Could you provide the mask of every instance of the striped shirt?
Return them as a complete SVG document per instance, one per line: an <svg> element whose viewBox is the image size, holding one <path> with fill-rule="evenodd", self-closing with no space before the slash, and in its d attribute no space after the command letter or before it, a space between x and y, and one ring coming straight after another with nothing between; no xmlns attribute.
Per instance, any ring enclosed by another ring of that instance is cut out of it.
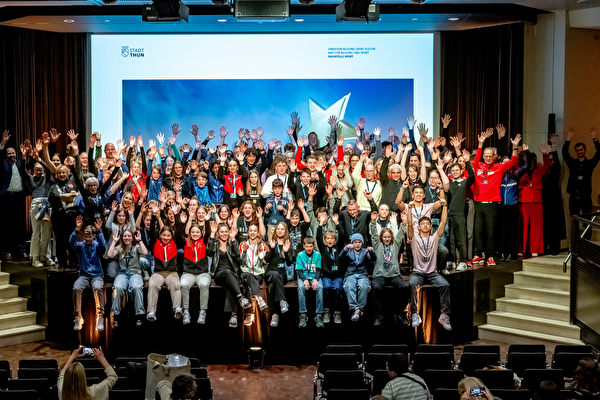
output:
<svg viewBox="0 0 600 400"><path fill-rule="evenodd" d="M401 375L399 375L395 378L387 383L382 392L382 395L389 400L429 400L431 397L429 392L425 383L422 378L414 374L408 372ZM408 376L424 385L420 384L406 377Z"/></svg>

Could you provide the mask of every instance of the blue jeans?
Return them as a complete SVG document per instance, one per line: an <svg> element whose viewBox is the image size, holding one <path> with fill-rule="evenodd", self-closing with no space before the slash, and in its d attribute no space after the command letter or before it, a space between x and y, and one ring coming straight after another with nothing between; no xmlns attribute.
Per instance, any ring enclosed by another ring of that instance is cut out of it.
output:
<svg viewBox="0 0 600 400"><path fill-rule="evenodd" d="M299 313L307 313L306 304L305 291L304 282L300 279L298 279L298 289L299 309ZM323 285L321 280L317 280L318 283L316 291L316 313L318 314L323 312ZM312 285L313 279L308 279L309 285L313 286Z"/></svg>
<svg viewBox="0 0 600 400"><path fill-rule="evenodd" d="M126 274L120 274L114 279L113 298L111 312L115 315L119 315L121 311L122 299L126 289L132 294L134 302L135 315L141 315L145 314L143 290L143 278L138 274L124 273Z"/></svg>
<svg viewBox="0 0 600 400"><path fill-rule="evenodd" d="M342 295L343 283L343 278L339 277L332 280L332 279L323 276L322 280L323 286L323 290L324 298L328 299L327 303L332 310L336 311L340 311L340 300ZM329 291L332 290L331 297Z"/></svg>
<svg viewBox="0 0 600 400"><path fill-rule="evenodd" d="M363 310L365 307L367 302L368 294L371 288L368 277L366 275L358 274L355 274L344 277L344 290L347 296L349 307L352 309L358 309Z"/></svg>

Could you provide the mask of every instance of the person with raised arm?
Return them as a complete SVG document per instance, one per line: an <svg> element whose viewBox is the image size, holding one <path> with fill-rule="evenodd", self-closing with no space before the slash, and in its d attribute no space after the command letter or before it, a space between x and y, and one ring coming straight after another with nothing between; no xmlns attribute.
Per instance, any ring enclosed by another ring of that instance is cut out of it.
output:
<svg viewBox="0 0 600 400"><path fill-rule="evenodd" d="M86 375L85 370L82 364L76 361L79 357L83 356L83 347L79 347L72 352L64 366L62 368L57 381L58 400L108 400L110 389L116 384L118 377L116 373L105 357L101 348L95 348L91 349L94 357L102 366L107 377L99 383L87 387Z"/></svg>
<svg viewBox="0 0 600 400"><path fill-rule="evenodd" d="M413 327L419 326L421 322L420 316L417 312L417 288L425 284L429 284L439 289L441 312L438 322L443 325L444 329L448 330L452 329L450 322L450 291L448 282L436 270L438 246L439 240L443 234L447 218L447 209L445 199L439 199L440 205L443 207L441 221L439 226L436 232L432 232L431 218L427 216L421 216L415 222L412 211L415 207L415 201L408 204L407 222L408 228L407 232L408 240L411 246L413 254L413 271L409 279L410 295L410 307L412 316L411 321ZM416 230L410 228L416 224Z"/></svg>
<svg viewBox="0 0 600 400"><path fill-rule="evenodd" d="M357 200L360 210L365 211L371 211L372 206L370 203L371 198L377 207L382 195L382 189L380 184L375 178L375 167L372 163L365 166L364 167L364 178L360 177L367 158L367 154L363 152L360 159L351 175L357 192Z"/></svg>

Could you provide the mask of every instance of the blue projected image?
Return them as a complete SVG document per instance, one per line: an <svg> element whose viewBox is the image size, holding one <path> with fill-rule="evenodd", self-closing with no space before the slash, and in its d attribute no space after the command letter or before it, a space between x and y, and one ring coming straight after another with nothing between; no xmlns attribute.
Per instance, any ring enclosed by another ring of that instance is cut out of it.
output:
<svg viewBox="0 0 600 400"><path fill-rule="evenodd" d="M178 145L185 143L193 144L194 139L188 129L194 124L199 125L200 139L204 139L210 129L215 130L216 136L211 145L216 145L219 139L219 126L225 125L231 137L225 141L231 144L237 137L237 132L242 127L251 130L260 126L265 132L263 139L274 137L285 143L290 142L285 130L290 124L290 112L297 111L302 125L301 136L315 131L323 144L325 135L329 134L328 117L333 114L341 120L344 137L353 138L355 124L361 116L366 118L365 130L369 132L379 126L382 131L382 139L386 140L388 127L394 126L398 132L405 126L407 116L413 115L414 79L247 79L195 80L123 80L123 137L142 135L146 143L162 131L167 139L171 134L171 124L178 123L182 131L178 139Z"/></svg>

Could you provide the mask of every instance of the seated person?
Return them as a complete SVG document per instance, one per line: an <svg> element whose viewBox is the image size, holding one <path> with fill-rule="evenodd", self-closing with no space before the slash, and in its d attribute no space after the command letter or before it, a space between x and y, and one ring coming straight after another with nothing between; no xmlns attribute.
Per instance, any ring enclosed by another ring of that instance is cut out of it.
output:
<svg viewBox="0 0 600 400"><path fill-rule="evenodd" d="M299 320L299 328L306 328L307 320L307 314L305 292L312 288L316 293L316 326L320 328L324 327L323 316L323 286L320 278L321 272L321 254L315 250L315 240L311 237L305 237L303 241L304 251L300 252L296 259L296 270L298 278Z"/></svg>
<svg viewBox="0 0 600 400"><path fill-rule="evenodd" d="M192 374L187 373L175 377L172 383L167 380L163 380L158 382L156 390L159 395L161 400L177 400L192 399L195 397L197 386L195 378Z"/></svg>
<svg viewBox="0 0 600 400"><path fill-rule="evenodd" d="M386 368L388 374L391 379L384 388L379 399L394 400L429 400L431 396L427 386L422 378L414 374L409 372L407 357L403 354L392 353L387 359Z"/></svg>
<svg viewBox="0 0 600 400"><path fill-rule="evenodd" d="M368 277L368 269L373 262L377 259L372 247L363 248L364 239L360 233L355 233L350 238L350 244L346 245L339 256L340 263L347 265L343 285L347 298L350 309L353 313L351 320L358 321L366 305L368 294L371 288Z"/></svg>

